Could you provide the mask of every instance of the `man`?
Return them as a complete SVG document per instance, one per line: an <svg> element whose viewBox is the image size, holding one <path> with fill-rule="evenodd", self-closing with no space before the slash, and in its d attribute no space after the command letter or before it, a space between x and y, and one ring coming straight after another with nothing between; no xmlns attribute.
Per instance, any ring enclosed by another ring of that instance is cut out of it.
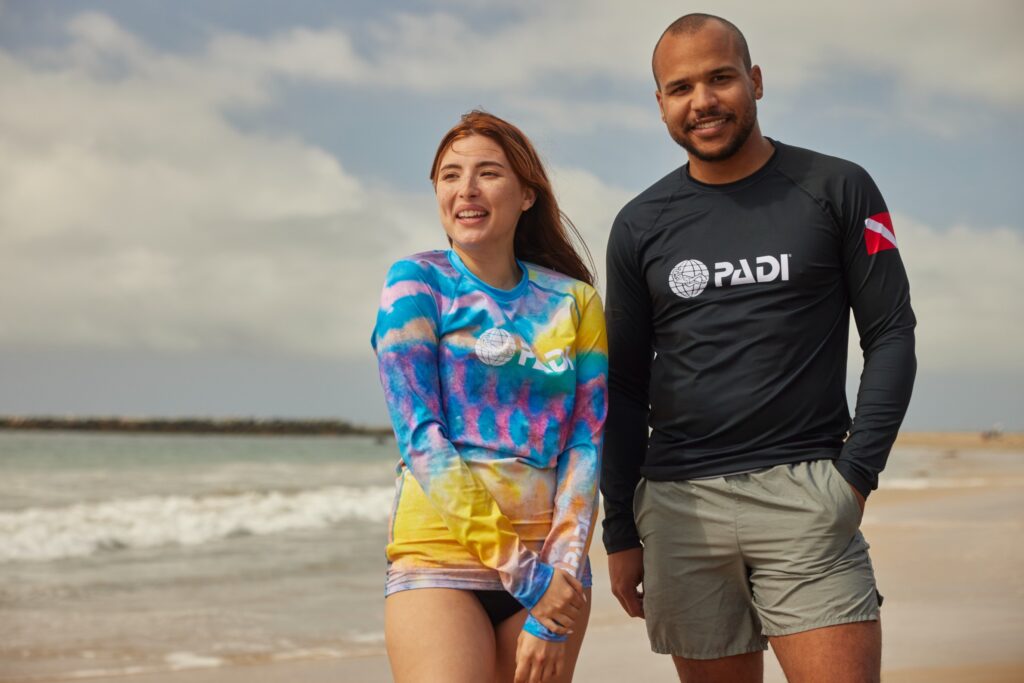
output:
<svg viewBox="0 0 1024 683"><path fill-rule="evenodd" d="M751 63L745 39L736 27L721 18L693 13L676 21L664 32L652 56L658 103L670 136L687 151L689 163L660 180L628 204L617 217L609 240L607 308L610 358L610 394L602 479L606 508L604 536L613 591L629 615L645 617L653 651L671 654L682 681L760 682L763 669L762 652L770 642L790 682L878 681L880 666L879 596L864 539L858 530L865 500L876 484L909 402L916 366L908 284L885 203L866 171L851 163L764 138L757 122L756 101L763 96L762 73ZM865 362L853 421L844 395L850 309L858 325Z"/></svg>

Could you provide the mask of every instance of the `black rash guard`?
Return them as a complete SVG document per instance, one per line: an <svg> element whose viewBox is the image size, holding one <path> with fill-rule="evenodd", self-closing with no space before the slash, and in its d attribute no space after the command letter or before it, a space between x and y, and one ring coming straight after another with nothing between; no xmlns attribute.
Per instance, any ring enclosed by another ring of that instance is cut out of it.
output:
<svg viewBox="0 0 1024 683"><path fill-rule="evenodd" d="M640 546L632 509L634 489L640 478L671 481L717 476L821 458L833 459L844 478L866 497L875 487L909 403L915 373L914 326L908 282L883 198L868 173L853 163L773 141L775 153L761 169L738 182L708 186L689 177L686 165L672 172L627 204L615 219L608 244L606 313L609 339L609 412L606 426L601 487L605 500L604 542L609 553ZM850 309L858 327L864 359L854 420L850 416L845 391Z"/></svg>

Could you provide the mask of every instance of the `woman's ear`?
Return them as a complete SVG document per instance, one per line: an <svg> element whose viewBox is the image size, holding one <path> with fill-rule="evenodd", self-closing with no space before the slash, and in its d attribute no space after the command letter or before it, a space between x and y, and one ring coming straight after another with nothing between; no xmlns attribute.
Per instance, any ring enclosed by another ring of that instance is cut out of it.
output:
<svg viewBox="0 0 1024 683"><path fill-rule="evenodd" d="M526 188L524 192L524 198L521 210L524 212L530 209L534 204L536 200L536 195L535 191L531 188Z"/></svg>

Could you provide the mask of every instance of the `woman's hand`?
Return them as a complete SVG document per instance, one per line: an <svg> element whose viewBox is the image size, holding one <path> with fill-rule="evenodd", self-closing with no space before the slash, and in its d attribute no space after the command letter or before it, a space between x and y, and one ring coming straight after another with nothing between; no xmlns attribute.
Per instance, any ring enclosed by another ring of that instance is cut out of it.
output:
<svg viewBox="0 0 1024 683"><path fill-rule="evenodd" d="M516 654L515 683L544 683L554 680L561 675L564 665L566 650L566 642L547 641L536 637L524 630L519 635ZM563 572L555 571L556 575Z"/></svg>
<svg viewBox="0 0 1024 683"><path fill-rule="evenodd" d="M560 635L566 635L572 631L579 613L586 601L583 586L576 578L561 570L555 569L552 579L546 591L530 612L534 618L551 631Z"/></svg>

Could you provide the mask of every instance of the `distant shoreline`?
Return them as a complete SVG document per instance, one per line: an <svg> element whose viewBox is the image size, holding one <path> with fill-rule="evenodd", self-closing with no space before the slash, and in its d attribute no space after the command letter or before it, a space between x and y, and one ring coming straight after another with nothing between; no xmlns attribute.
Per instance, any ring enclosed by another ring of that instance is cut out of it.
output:
<svg viewBox="0 0 1024 683"><path fill-rule="evenodd" d="M1024 450L1024 433L1018 432L1004 432L992 430L984 431L960 432L900 432L895 445L907 447L920 447L943 448L952 450L961 449L1002 450Z"/></svg>
<svg viewBox="0 0 1024 683"><path fill-rule="evenodd" d="M134 418L117 417L0 417L0 430L69 431L148 433L270 435L372 436L379 439L392 437L391 427L375 427L356 425L342 420L320 419L316 420L240 418Z"/></svg>
<svg viewBox="0 0 1024 683"><path fill-rule="evenodd" d="M35 416L27 417L0 416L0 431L67 431L200 434L366 436L382 439L394 437L391 427L356 425L343 420L327 419L228 418L159 418ZM1024 450L1024 433L1016 432L971 431L955 432L916 432L906 431L900 433L897 440L899 446L918 446L957 449L967 448Z"/></svg>

